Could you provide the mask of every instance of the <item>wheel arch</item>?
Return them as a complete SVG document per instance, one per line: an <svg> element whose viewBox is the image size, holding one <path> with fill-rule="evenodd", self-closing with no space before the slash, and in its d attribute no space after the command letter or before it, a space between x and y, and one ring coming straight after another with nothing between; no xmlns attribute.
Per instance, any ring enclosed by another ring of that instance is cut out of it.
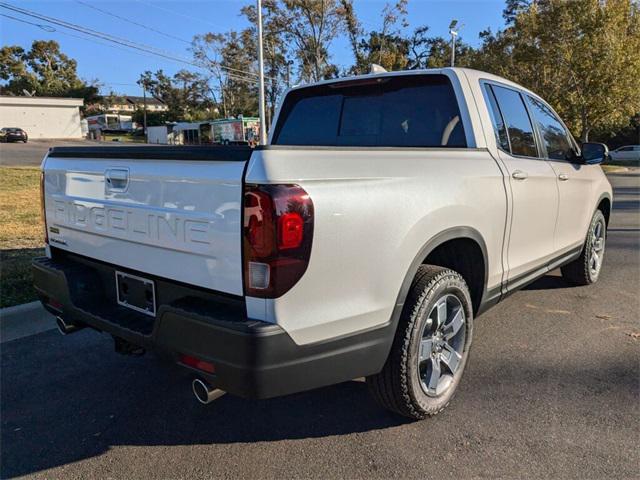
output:
<svg viewBox="0 0 640 480"><path fill-rule="evenodd" d="M466 226L456 226L445 230L432 237L419 249L406 274L401 286L393 313L392 321L396 324L404 306L405 300L417 271L420 266L438 257L434 257L440 251L448 245L453 245L457 242L464 243L477 249L477 253L481 254L482 267L480 275L469 280L469 271L459 272L467 282L471 281L470 289L475 288L472 296L474 311L476 315L482 311L487 298L488 262L488 256L486 244L481 234L475 228ZM452 264L439 265L452 269Z"/></svg>
<svg viewBox="0 0 640 480"><path fill-rule="evenodd" d="M597 210L601 210L605 218L606 225L608 228L611 213L612 205L611 197L606 193L600 196L596 207L594 211Z"/></svg>

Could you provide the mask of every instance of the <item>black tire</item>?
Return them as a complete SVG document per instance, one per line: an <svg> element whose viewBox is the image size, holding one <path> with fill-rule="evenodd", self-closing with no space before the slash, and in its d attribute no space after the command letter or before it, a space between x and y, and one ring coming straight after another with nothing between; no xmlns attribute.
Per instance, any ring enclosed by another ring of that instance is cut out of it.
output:
<svg viewBox="0 0 640 480"><path fill-rule="evenodd" d="M381 372L375 375L367 377L367 384L374 399L384 408L413 419L420 419L437 414L447 406L453 397L466 366L472 339L473 323L473 310L468 286L459 273L439 266L424 265L419 268L407 297L389 356ZM462 326L458 327L458 335L462 332L463 340L458 340L461 356L454 373L447 372L447 388L438 395L434 390L429 396L425 390L423 365L435 360L438 353L432 353L427 360L420 356L422 342L429 338L426 328L434 329L432 316L436 306L445 299L445 310L449 301L457 301L458 309L464 313Z"/></svg>
<svg viewBox="0 0 640 480"><path fill-rule="evenodd" d="M562 275L565 280L570 283L577 286L584 286L592 284L598 280L601 269L605 246L606 234L606 221L602 211L596 210L592 218L580 256L575 260L561 268ZM599 224L602 231L602 243L598 252L596 240L596 230ZM593 269L594 254L599 255L599 263L597 268Z"/></svg>

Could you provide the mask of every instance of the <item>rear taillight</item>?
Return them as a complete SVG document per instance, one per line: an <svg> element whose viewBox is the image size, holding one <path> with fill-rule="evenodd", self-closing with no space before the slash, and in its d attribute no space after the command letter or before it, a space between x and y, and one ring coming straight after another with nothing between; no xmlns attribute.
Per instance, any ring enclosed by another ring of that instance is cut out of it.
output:
<svg viewBox="0 0 640 480"><path fill-rule="evenodd" d="M45 244L49 244L48 234L48 230L46 222L45 194L45 175L44 171L41 171L40 186L41 215L44 228L44 240Z"/></svg>
<svg viewBox="0 0 640 480"><path fill-rule="evenodd" d="M310 258L313 234L313 222L314 218L313 203L305 190L298 185L246 185L244 192L244 212L243 241L245 294L249 296L268 298L277 298L287 292L302 276L306 270Z"/></svg>

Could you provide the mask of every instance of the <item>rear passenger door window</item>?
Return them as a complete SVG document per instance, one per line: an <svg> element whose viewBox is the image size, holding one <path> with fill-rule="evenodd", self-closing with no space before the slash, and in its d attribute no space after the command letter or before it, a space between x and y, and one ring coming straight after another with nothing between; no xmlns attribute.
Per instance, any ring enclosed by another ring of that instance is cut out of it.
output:
<svg viewBox="0 0 640 480"><path fill-rule="evenodd" d="M522 96L515 90L494 85L492 86L498 105L507 128L508 136L510 144L511 154L519 156L534 157L539 157L536 145L533 127L530 119Z"/></svg>
<svg viewBox="0 0 640 480"><path fill-rule="evenodd" d="M541 101L530 96L526 96L531 107L532 114L538 125L542 142L544 145L549 159L560 160L570 160L573 156L573 149L569 134L561 122L549 107Z"/></svg>
<svg viewBox="0 0 640 480"><path fill-rule="evenodd" d="M485 89L485 96L489 106L489 111L491 118L498 147L505 152L510 152L509 140L507 135L507 131L503 119L493 92L490 86L486 84Z"/></svg>

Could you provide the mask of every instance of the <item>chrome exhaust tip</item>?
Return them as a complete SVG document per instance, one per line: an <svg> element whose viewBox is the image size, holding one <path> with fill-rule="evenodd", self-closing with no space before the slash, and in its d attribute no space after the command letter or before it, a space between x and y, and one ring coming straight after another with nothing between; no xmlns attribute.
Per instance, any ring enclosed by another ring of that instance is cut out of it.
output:
<svg viewBox="0 0 640 480"><path fill-rule="evenodd" d="M61 316L56 316L56 325L59 332L63 335L67 335L75 332L85 327L83 326L79 326L75 324L70 324L65 322Z"/></svg>
<svg viewBox="0 0 640 480"><path fill-rule="evenodd" d="M223 396L226 392L222 390L214 388L201 379L194 379L192 383L192 389L195 396L198 401L203 404L208 404L219 398Z"/></svg>

